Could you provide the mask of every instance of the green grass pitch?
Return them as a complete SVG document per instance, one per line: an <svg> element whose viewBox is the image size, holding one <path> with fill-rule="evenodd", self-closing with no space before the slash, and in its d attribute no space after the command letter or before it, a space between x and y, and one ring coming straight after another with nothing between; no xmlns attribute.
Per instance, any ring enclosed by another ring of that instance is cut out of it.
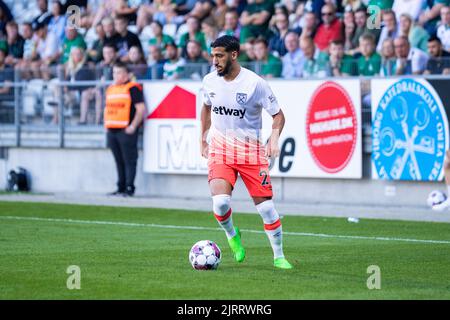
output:
<svg viewBox="0 0 450 320"><path fill-rule="evenodd" d="M233 260L225 237L211 213L191 211L51 204L0 202L0 299L248 299L450 299L450 224L360 219L359 223L349 223L346 219L290 216L283 217L284 247L286 256L295 266L295 270L276 270L272 265L272 252L265 234L251 231L262 231L262 221L258 215L234 213L234 223L242 229L243 242L247 250L247 259L240 265ZM214 240L222 250L222 261L217 271L194 271L188 261L189 250L196 241L205 239ZM66 285L68 277L67 268L72 265L79 266L81 271L81 290L69 290ZM380 267L381 289L368 290L367 280L372 274L366 271L371 264ZM198 229L183 226L204 227ZM419 242L413 240L436 240Z"/></svg>

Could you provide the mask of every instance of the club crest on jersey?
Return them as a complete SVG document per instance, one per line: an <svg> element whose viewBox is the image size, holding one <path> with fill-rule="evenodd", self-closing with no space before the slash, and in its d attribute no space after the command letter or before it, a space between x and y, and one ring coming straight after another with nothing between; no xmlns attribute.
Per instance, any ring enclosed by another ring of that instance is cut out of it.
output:
<svg viewBox="0 0 450 320"><path fill-rule="evenodd" d="M236 96L236 102L241 105L246 103L247 99L247 94L243 93L237 93Z"/></svg>

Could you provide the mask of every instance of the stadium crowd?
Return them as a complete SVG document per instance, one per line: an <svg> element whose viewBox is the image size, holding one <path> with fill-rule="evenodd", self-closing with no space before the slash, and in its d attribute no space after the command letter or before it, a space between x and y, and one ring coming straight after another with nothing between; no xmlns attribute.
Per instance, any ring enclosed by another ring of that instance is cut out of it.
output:
<svg viewBox="0 0 450 320"><path fill-rule="evenodd" d="M92 80L111 80L111 66L118 60L127 63L136 79L177 79L184 78L199 79L211 70L210 43L220 35L233 35L240 39L241 46L240 63L265 77L281 77L287 79L316 77L427 74L450 74L450 0L195 0L49 0L36 0L36 14L30 18L30 10L25 14L14 14L13 6L22 1L0 1L0 96L9 93L8 82L17 81L62 79L69 81ZM100 121L101 106L98 89L94 87L74 87L80 97L80 123L86 122L84 116L90 101L95 100L96 122ZM78 17L73 9L73 5L80 9Z"/></svg>

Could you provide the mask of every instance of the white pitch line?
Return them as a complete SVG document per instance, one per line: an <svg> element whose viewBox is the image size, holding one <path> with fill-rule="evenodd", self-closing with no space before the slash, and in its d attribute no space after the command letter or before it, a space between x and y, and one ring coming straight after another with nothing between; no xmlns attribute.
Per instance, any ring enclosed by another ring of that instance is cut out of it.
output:
<svg viewBox="0 0 450 320"><path fill-rule="evenodd" d="M11 220L18 220L39 221L50 222L73 223L83 224L102 225L129 226L127 227L143 227L160 228L173 229L196 230L223 231L220 227L214 228L210 227L188 226L166 225L123 222L108 221L86 220L66 219L52 218L32 217L10 216L0 216L0 219ZM405 238L379 237L360 236L324 234L316 233L290 232L283 231L283 235L304 236L324 238L356 239L363 240L391 241L438 244L450 244L450 241L442 240L411 239ZM246 229L241 229L241 231L252 233L256 233L265 234L265 231Z"/></svg>

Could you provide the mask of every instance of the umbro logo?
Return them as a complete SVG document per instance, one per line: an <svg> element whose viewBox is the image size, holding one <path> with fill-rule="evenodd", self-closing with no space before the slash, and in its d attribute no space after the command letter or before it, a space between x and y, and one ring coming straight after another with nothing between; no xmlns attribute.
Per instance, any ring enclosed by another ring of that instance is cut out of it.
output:
<svg viewBox="0 0 450 320"><path fill-rule="evenodd" d="M210 92L209 95L211 98L214 98L216 94L214 92Z"/></svg>

